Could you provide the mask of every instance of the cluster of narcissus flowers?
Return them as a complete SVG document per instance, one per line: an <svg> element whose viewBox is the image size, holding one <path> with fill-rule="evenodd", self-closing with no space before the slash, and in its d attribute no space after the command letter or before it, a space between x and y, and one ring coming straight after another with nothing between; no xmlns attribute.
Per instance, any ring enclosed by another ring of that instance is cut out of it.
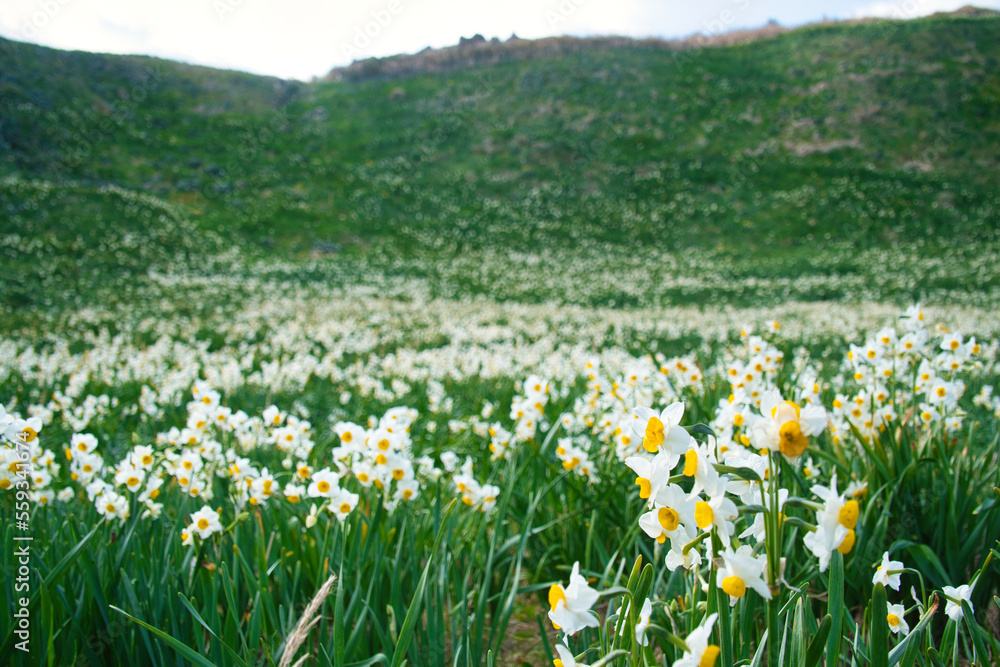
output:
<svg viewBox="0 0 1000 667"><path fill-rule="evenodd" d="M561 427L569 434L589 434L602 444L601 455L612 449L621 462L642 450L641 440L632 430L632 405L652 402L653 397L679 398L682 392L700 393L702 389L702 372L692 357L677 357L667 360L662 354L654 357L620 357L613 363L602 364L596 357L585 361L587 388L583 395L577 398L571 411L561 417Z"/></svg>
<svg viewBox="0 0 1000 667"><path fill-rule="evenodd" d="M962 428L966 412L958 404L967 389L958 374L981 369L983 347L974 337L967 339L960 333L939 325L935 336L927 326L923 311L917 305L908 309L899 320L899 327L885 327L866 340L863 345L851 345L844 363L845 388L854 386L850 393L838 393L833 402L831 417L831 434L838 443L853 426L869 442L891 425L902 420L914 421L930 429L942 423L948 432L956 432ZM986 401L976 405L989 405L991 390L986 393Z"/></svg>
<svg viewBox="0 0 1000 667"><path fill-rule="evenodd" d="M428 456L413 460L409 431L418 411L407 407L392 408L379 418L371 417L366 428L351 422L336 422L331 427L340 442L321 463L315 453L311 422L272 405L256 416L222 405L221 393L202 380L193 385L183 426L174 426L158 434L152 445L135 444L117 463L109 463L101 452L101 442L91 433L74 433L65 449L72 484L56 493L50 486L61 468L51 451L41 449L36 436L42 425L40 418L21 419L4 411L0 415L5 442L22 435L32 463L32 495L41 502L72 499L81 488L103 519L125 521L135 506L141 507L142 518L158 518L163 510L161 491L168 488L208 502L219 492L219 481L236 513L250 506L263 507L279 498L290 505L311 502L305 525L311 528L324 508L342 521L357 507L362 493L391 512L399 503L419 498L422 479L438 479L443 473ZM471 458L456 472L457 458L448 451L441 456L447 472L455 472L454 483L466 503L487 513L494 506L500 489L474 480ZM190 517L191 526L181 539L188 544L218 532L219 507L210 517L206 510ZM0 448L6 464L0 474L0 488L12 487L23 458L9 442ZM273 471L261 463L265 456L280 461Z"/></svg>
<svg viewBox="0 0 1000 667"><path fill-rule="evenodd" d="M949 619L957 624L964 617L963 602L969 605L970 610L975 611L972 601L973 590L980 575L976 574L971 583L958 586L945 586L941 589L946 601L945 612ZM885 552L873 575L872 583L898 592L901 587L901 575L908 570L901 561L891 560L888 552ZM888 611L886 620L890 630L895 634L906 636L910 631L910 627L905 618L907 608L901 603L888 604ZM925 612L923 604L917 595L915 589L911 588L910 594L915 604L911 609L916 609L922 617Z"/></svg>
<svg viewBox="0 0 1000 667"><path fill-rule="evenodd" d="M589 437L574 437L558 438L556 453L564 469L586 478L588 482L594 484L600 481L595 465L591 458L590 447L591 443Z"/></svg>
<svg viewBox="0 0 1000 667"><path fill-rule="evenodd" d="M513 431L515 442L525 442L534 438L540 423L544 418L544 410L549 400L550 382L536 375L530 375L522 384L523 394L516 396L512 402L510 413L510 418L515 422Z"/></svg>
<svg viewBox="0 0 1000 667"><path fill-rule="evenodd" d="M500 492L499 487L489 484L481 484L473 477L473 460L467 456L459 471L453 478L452 483L459 494L464 504L485 513L491 512L494 508ZM449 463L454 470L454 462L450 460L445 464L447 471Z"/></svg>
<svg viewBox="0 0 1000 667"><path fill-rule="evenodd" d="M880 564L876 566L876 571L873 577L873 584L880 584L887 588L891 588L898 592L901 585L901 575L905 569L903 562L890 560L889 553L885 551ZM906 610L903 604L896 603L888 605L886 620L891 632L905 636L911 631L905 617ZM918 606L922 606L919 601L914 593L914 598Z"/></svg>
<svg viewBox="0 0 1000 667"><path fill-rule="evenodd" d="M58 474L59 467L52 452L41 448L38 436L43 427L41 419L37 417L30 417L24 420L18 413L8 413L4 407L0 404L0 490L30 490L30 498L34 503L47 504L56 496L50 487L51 480Z"/></svg>
<svg viewBox="0 0 1000 667"><path fill-rule="evenodd" d="M639 517L639 527L660 544L671 543L664 559L669 569L697 566L704 561L696 545L706 544L707 560L718 556L725 563L717 580L734 601L743 596L748 588L756 590L766 599L772 596L764 579L766 557L754 556L749 544L732 549L729 545L732 537L763 543L766 537L764 515L776 503L775 511L780 512L788 495L787 489L772 488L771 465L779 453L789 460L796 460L805 452L810 438L823 432L826 419L825 411L819 406L802 409L795 403L782 400L777 390L769 389L760 398L760 406L747 411L742 427L750 432L749 441L757 452L731 441L723 452L718 439L713 438L715 445L698 442L680 423L684 414L684 405L678 401L659 411L643 407L635 408L632 431L645 450L625 460L635 474L640 497L647 501L647 511ZM832 549L842 547L846 534L836 533L812 549L824 569ZM740 510L735 501L748 508L761 508L761 512L752 512L755 520L737 536L736 525ZM704 539L713 531L722 539L722 553L712 554L712 541ZM718 472L723 465L728 469L745 469L750 475L736 476ZM685 491L674 479L689 479L690 490ZM853 529L857 520L856 501L853 521L842 533ZM822 533L827 523L821 523L815 532Z"/></svg>
<svg viewBox="0 0 1000 667"><path fill-rule="evenodd" d="M569 638L585 628L598 628L601 624L593 608L601 596L600 592L591 587L587 579L580 574L579 562L572 566L568 585L563 587L561 583L553 583L548 590L549 613L548 617L556 630L563 634L562 643L555 645L558 656L554 661L554 667L584 667L576 658L568 646ZM710 636L718 615L714 613L707 616L698 627L694 628L683 642L684 656L673 664L691 667L713 667L720 653L720 647L710 643ZM652 601L648 598L644 600L635 625L635 640L638 645L647 646L649 641L646 635L652 613ZM622 614L628 614L627 603Z"/></svg>

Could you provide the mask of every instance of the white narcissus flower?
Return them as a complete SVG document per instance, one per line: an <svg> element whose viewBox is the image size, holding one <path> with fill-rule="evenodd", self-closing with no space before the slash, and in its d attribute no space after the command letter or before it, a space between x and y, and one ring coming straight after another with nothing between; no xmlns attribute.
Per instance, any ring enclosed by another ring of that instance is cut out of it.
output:
<svg viewBox="0 0 1000 667"><path fill-rule="evenodd" d="M733 501L725 495L725 481L717 476L711 484L704 489L709 500L698 500L695 505L694 517L697 527L703 531L710 531L713 526L718 529L721 536L726 537L732 536L735 531L733 522L738 516L738 509Z"/></svg>
<svg viewBox="0 0 1000 667"><path fill-rule="evenodd" d="M688 649L681 658L675 662L673 667L714 667L721 650L719 646L709 644L709 640L714 624L718 616L716 612L706 618L700 626L692 631L685 640Z"/></svg>
<svg viewBox="0 0 1000 667"><path fill-rule="evenodd" d="M646 631L649 625L652 609L651 600L647 598L644 602L640 612L639 620L635 625L636 641L643 646L647 646L649 642L649 638L645 636Z"/></svg>
<svg viewBox="0 0 1000 667"><path fill-rule="evenodd" d="M312 474L312 480L308 488L307 493L309 497L319 497L330 498L334 497L339 490L339 477L337 473L325 468Z"/></svg>
<svg viewBox="0 0 1000 667"><path fill-rule="evenodd" d="M356 506L359 500L359 495L339 488L336 495L332 496L328 508L341 522L345 519Z"/></svg>
<svg viewBox="0 0 1000 667"><path fill-rule="evenodd" d="M766 531L765 522L766 512L758 512L754 514L754 522L738 536L741 540L751 536L758 542L764 542L766 538ZM769 493L761 493L759 486L758 484L756 491L745 495L744 502L751 505L763 505L766 509L770 509L771 497ZM782 513L782 509L789 495L788 489L778 489L778 511Z"/></svg>
<svg viewBox="0 0 1000 667"><path fill-rule="evenodd" d="M108 521L117 518L123 521L128 518L130 511L128 500L127 498L116 493L109 488L95 498L94 501L97 511Z"/></svg>
<svg viewBox="0 0 1000 667"><path fill-rule="evenodd" d="M696 537L697 531L695 519L696 501L689 498L682 488L673 483L659 490L651 511L644 514L639 518L639 526L648 536L662 544L669 538L673 538L676 534L680 540L685 543Z"/></svg>
<svg viewBox="0 0 1000 667"><path fill-rule="evenodd" d="M72 435L71 442L71 451L72 455L81 454L85 454L93 451L98 445L97 438L91 434L87 433L80 433Z"/></svg>
<svg viewBox="0 0 1000 667"><path fill-rule="evenodd" d="M289 483L284 486L283 492L287 501L294 504L299 503L306 490L305 486Z"/></svg>
<svg viewBox="0 0 1000 667"><path fill-rule="evenodd" d="M791 459L800 456L808 446L809 438L820 434L825 430L828 422L828 416L824 408L812 405L802 409L794 402L782 400L776 389L762 395L760 407L762 416L751 425L750 432L751 439L757 448L781 452Z"/></svg>
<svg viewBox="0 0 1000 667"><path fill-rule="evenodd" d="M893 604L888 606L887 622L891 631L895 634L901 634L905 636L909 634L910 629L904 617L905 609L902 604Z"/></svg>
<svg viewBox="0 0 1000 667"><path fill-rule="evenodd" d="M32 417L26 420L24 419L14 419L7 424L5 437L12 442L25 444L33 442L41 430L43 426L41 419L37 417Z"/></svg>
<svg viewBox="0 0 1000 667"><path fill-rule="evenodd" d="M199 538L205 539L217 532L222 532L222 527L218 513L210 507L206 505L196 512L190 515L191 523L189 530L194 533L197 533Z"/></svg>
<svg viewBox="0 0 1000 667"><path fill-rule="evenodd" d="M881 565L878 565L872 581L873 585L881 583L885 587L900 591L900 575L905 567L902 562L890 560L888 552L884 552Z"/></svg>
<svg viewBox="0 0 1000 667"><path fill-rule="evenodd" d="M671 471L677 464L679 457L665 448L658 451L656 455L651 459L641 456L630 457L625 460L625 464L637 474L635 484L640 488L640 498L647 499L647 506L651 508L654 500L661 489L668 485Z"/></svg>
<svg viewBox="0 0 1000 667"><path fill-rule="evenodd" d="M853 499L845 501L843 495L837 491L837 481L835 471L831 477L830 486L814 485L811 491L824 502L824 506L817 511L817 529L805 535L803 542L819 560L820 572L824 572L828 566L834 549L846 555L851 551L856 539L854 530L859 516L859 506L857 501Z"/></svg>
<svg viewBox="0 0 1000 667"><path fill-rule="evenodd" d="M133 451L130 460L133 466L147 470L151 469L154 459L153 454L154 450L152 446L136 446Z"/></svg>
<svg viewBox="0 0 1000 667"><path fill-rule="evenodd" d="M947 599L947 602L945 611L951 620L958 622L963 618L964 614L961 604L962 599L969 603L970 608L974 611L971 599L972 589L971 585L963 585L958 587L944 586L943 592Z"/></svg>
<svg viewBox="0 0 1000 667"><path fill-rule="evenodd" d="M671 547L665 557L665 563L668 569L672 572L679 567L687 569L699 566L702 562L701 553L695 548L691 548L684 554L684 549L689 541L683 532L675 531L671 536Z"/></svg>
<svg viewBox="0 0 1000 667"><path fill-rule="evenodd" d="M116 484L125 485L129 491L136 492L140 489L146 477L146 473L144 469L140 467L136 467L129 462L126 462L121 465L114 478Z"/></svg>
<svg viewBox="0 0 1000 667"><path fill-rule="evenodd" d="M264 423L270 426L280 426L286 416L285 414L280 412L279 407L272 405L265 409L262 416Z"/></svg>
<svg viewBox="0 0 1000 667"><path fill-rule="evenodd" d="M743 545L735 552L728 546L721 554L724 564L717 573L717 581L720 588L730 596L731 606L736 604L737 600L745 595L747 589L751 588L757 592L765 599L770 600L772 596L769 587L762 577L767 564L766 555L762 554L757 557L753 556L753 549L748 545Z"/></svg>
<svg viewBox="0 0 1000 667"><path fill-rule="evenodd" d="M551 584L548 597L551 608L548 615L555 628L561 630L568 636L573 635L585 627L599 627L599 622L595 614L591 611L591 607L596 603L599 597L598 592L590 587L585 578L579 574L579 563L575 562L573 566L568 586L564 589L560 584Z"/></svg>
<svg viewBox="0 0 1000 667"><path fill-rule="evenodd" d="M717 488L720 477L714 465L715 461L714 447L699 443L693 438L689 438L688 447L684 454L684 465L681 473L687 477L693 477L694 481L688 497L695 498L704 490Z"/></svg>
<svg viewBox="0 0 1000 667"><path fill-rule="evenodd" d="M669 451L678 455L684 452L690 439L690 434L679 425L684 413L684 404L680 402L675 402L665 408L659 413L649 408L643 407L637 407L632 411L635 418L633 425L633 431L642 438L642 445L648 453L656 453L662 445L666 444Z"/></svg>

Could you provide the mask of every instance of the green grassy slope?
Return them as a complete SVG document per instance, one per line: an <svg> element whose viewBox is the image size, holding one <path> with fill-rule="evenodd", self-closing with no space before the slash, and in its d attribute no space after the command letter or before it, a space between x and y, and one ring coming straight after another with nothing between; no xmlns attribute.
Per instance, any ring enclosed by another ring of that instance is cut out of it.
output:
<svg viewBox="0 0 1000 667"><path fill-rule="evenodd" d="M298 256L342 248L361 256L374 244L400 255L448 260L478 253L593 250L607 256L639 247L725 258L737 277L854 271L854 254L929 240L928 256L947 254L954 239L993 248L997 239L1000 181L1000 17L937 17L912 21L817 26L738 46L672 51L638 44L393 80L299 84L148 59L69 53L0 40L0 174L77 183L82 188L112 184L158 197L178 207L202 229L220 231L244 244ZM975 288L974 280L953 286Z"/></svg>

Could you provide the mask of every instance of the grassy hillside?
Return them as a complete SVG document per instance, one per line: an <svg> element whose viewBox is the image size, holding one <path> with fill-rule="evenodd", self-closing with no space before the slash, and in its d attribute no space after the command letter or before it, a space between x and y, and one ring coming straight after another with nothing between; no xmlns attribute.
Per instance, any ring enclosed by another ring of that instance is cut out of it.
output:
<svg viewBox="0 0 1000 667"><path fill-rule="evenodd" d="M1000 17L943 17L909 21L815 26L740 45L676 51L637 43L390 80L332 81L298 84L152 59L71 53L0 40L0 174L96 189L111 184L166 201L200 229L221 232L234 244L296 259L335 254L334 262L363 257L385 270L429 275L454 260L531 267L521 256L545 249L563 262L585 264L605 258L626 272L642 261L651 280L680 260L689 274L722 272L726 281L855 275L862 284L878 281L868 265L872 251L922 247L917 259L952 256L967 245L995 255L998 244L1000 112ZM978 290L987 274L918 275L931 288ZM471 291L491 291L492 278L487 274L447 278ZM627 303L631 289L613 288L582 300ZM87 226L98 209L86 206L64 224ZM24 212L2 220L4 235L21 230ZM7 187L3 205L24 211L21 195ZM881 296L921 297L906 285ZM500 297L531 298L533 291L515 290ZM835 286L810 296L840 298ZM665 288L654 295L669 300L682 296Z"/></svg>

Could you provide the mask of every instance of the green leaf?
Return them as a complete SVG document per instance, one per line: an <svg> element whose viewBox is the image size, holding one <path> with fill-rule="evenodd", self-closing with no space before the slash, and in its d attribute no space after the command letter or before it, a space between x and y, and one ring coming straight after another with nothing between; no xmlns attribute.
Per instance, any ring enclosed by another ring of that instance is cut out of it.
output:
<svg viewBox="0 0 1000 667"><path fill-rule="evenodd" d="M89 542L103 525L99 523L77 543L48 573L41 583L41 587L52 589L73 563L83 552ZM7 664L13 649L14 627L12 623L0 651L0 664ZM34 609L39 600L39 593L35 592L31 597L28 605L29 612Z"/></svg>
<svg viewBox="0 0 1000 667"><path fill-rule="evenodd" d="M412 637L422 604L426 587L428 575L435 556L445 533L444 523L456 505L457 500L453 500L446 511L426 564L424 568L412 601L407 611L390 665L390 667L398 667L403 662Z"/></svg>
<svg viewBox="0 0 1000 667"><path fill-rule="evenodd" d="M923 635L922 630L916 634L918 638L910 642L906 647L902 655L902 665L915 665L917 655L920 649L920 642L919 637ZM907 637L914 636L912 631ZM892 655L890 654L890 660Z"/></svg>
<svg viewBox="0 0 1000 667"><path fill-rule="evenodd" d="M334 667L343 667L345 658L345 643L346 625L344 601L343 568L343 563L341 562L338 574L336 597L335 598L335 610L333 623L334 643L334 656L333 661Z"/></svg>
<svg viewBox="0 0 1000 667"><path fill-rule="evenodd" d="M713 437L717 436L715 432L712 428L705 424L700 423L691 426L688 429L690 433L697 433Z"/></svg>
<svg viewBox="0 0 1000 667"><path fill-rule="evenodd" d="M880 583L875 585L871 605L870 632L868 646L871 667L888 667L888 658L889 654L888 645L887 598L884 586Z"/></svg>
<svg viewBox="0 0 1000 667"><path fill-rule="evenodd" d="M246 667L246 662L221 638L216 634L186 597L178 590L178 595L184 605L200 625L215 639L222 645L236 662L243 667Z"/></svg>
<svg viewBox="0 0 1000 667"><path fill-rule="evenodd" d="M123 610L113 605L108 605L111 609L117 612L151 632L170 646L182 656L198 667L216 667L213 663L206 659L193 649L183 642L169 635L163 631L151 625L132 616Z"/></svg>
<svg viewBox="0 0 1000 667"><path fill-rule="evenodd" d="M632 593L628 588L617 586L600 591L599 592L599 597L603 598L619 596L623 595L632 598ZM649 563L646 567L650 567Z"/></svg>
<svg viewBox="0 0 1000 667"><path fill-rule="evenodd" d="M842 635L842 621L844 613L844 574L843 555L837 550L832 554L829 581L828 615L831 619L831 625L827 641L826 654L826 664L836 666L839 662L839 652Z"/></svg>
<svg viewBox="0 0 1000 667"><path fill-rule="evenodd" d="M828 613L823 619L818 629L816 634L811 641L806 654L805 663L806 667L816 667L823 655L824 648L833 625L833 621L832 616Z"/></svg>
<svg viewBox="0 0 1000 667"><path fill-rule="evenodd" d="M673 634L663 627L656 624L651 623L647 627L647 631L662 636L672 645L682 651L689 652L690 650L684 639Z"/></svg>
<svg viewBox="0 0 1000 667"><path fill-rule="evenodd" d="M733 474L747 481L754 482L761 482L761 478L757 472L751 468L747 467L737 467L721 465L714 465L717 471L724 474Z"/></svg>
<svg viewBox="0 0 1000 667"><path fill-rule="evenodd" d="M972 638L976 655L973 664L985 664L989 657L981 636L981 631L979 626L975 619L973 611L968 601L963 599L961 602L963 613L963 620Z"/></svg>

